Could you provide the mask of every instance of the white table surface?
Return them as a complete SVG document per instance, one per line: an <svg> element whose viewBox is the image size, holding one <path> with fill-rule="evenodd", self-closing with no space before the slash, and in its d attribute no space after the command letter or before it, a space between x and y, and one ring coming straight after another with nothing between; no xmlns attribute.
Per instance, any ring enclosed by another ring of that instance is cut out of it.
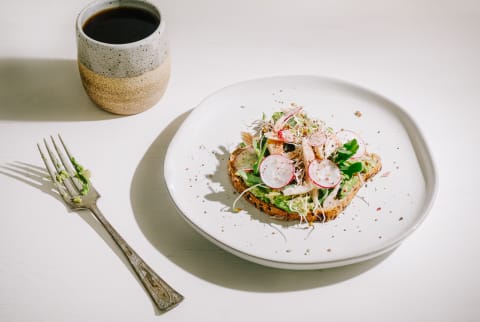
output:
<svg viewBox="0 0 480 322"><path fill-rule="evenodd" d="M292 1L211 1L160 0L169 29L173 73L166 95L154 108L135 116L117 117L96 108L84 94L77 71L74 19L86 1L34 0L1 1L0 21L0 321L304 321L480 321L480 212L474 202L478 200L480 120L480 2L475 0L329 1L302 0ZM393 252L370 261L341 268L300 272L267 268L239 259L205 240L182 220L169 200L163 180L163 162L169 141L190 110L210 93L229 84L252 78L292 74L312 74L338 78L366 87L395 101L412 115L424 133L436 163L440 184L435 204L425 222ZM103 196L98 204L110 221L140 255L187 299L167 314L159 314L110 238L87 213L74 214L52 195L48 184L37 177L42 165L35 145L42 137L60 132L75 152L94 172L94 183Z"/></svg>

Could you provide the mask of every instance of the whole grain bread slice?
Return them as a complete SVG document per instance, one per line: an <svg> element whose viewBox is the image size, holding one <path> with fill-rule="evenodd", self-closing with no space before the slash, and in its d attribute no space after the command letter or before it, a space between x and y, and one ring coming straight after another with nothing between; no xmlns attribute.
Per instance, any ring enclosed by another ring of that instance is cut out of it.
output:
<svg viewBox="0 0 480 322"><path fill-rule="evenodd" d="M340 199L335 201L332 207L320 209L315 213L309 212L305 218L308 222L333 220L347 207L365 182L377 174L381 169L382 165L380 157L377 154L371 153L365 156L365 160L370 163L367 172L363 172L358 174L361 180L357 180L356 184L350 189L349 193L345 195ZM277 219L290 221L293 220L300 220L301 218L299 214L294 212L289 212L279 208L272 204L261 200L249 191L245 191L248 187L240 176L236 175L237 170L234 163L235 159L242 150L241 148L238 148L231 153L228 164L228 171L231 182L235 190L239 193L244 193L243 197L261 211Z"/></svg>

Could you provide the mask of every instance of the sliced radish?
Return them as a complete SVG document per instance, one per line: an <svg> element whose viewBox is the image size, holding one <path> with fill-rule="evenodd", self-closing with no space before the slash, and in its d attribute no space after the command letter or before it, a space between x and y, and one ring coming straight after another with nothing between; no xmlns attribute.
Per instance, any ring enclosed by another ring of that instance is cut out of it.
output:
<svg viewBox="0 0 480 322"><path fill-rule="evenodd" d="M321 146L326 143L327 138L325 134L325 133L318 131L309 136L308 141L310 145L314 147Z"/></svg>
<svg viewBox="0 0 480 322"><path fill-rule="evenodd" d="M335 135L329 135L326 139L324 147L324 158L327 158L338 149L339 144L339 140L337 139Z"/></svg>
<svg viewBox="0 0 480 322"><path fill-rule="evenodd" d="M278 137L283 141L287 143L291 143L295 141L295 137L294 133L290 130L280 130L278 133Z"/></svg>
<svg viewBox="0 0 480 322"><path fill-rule="evenodd" d="M257 159L257 156L253 148L247 148L243 150L235 157L234 164L235 169L240 170L249 171L253 170L253 167Z"/></svg>
<svg viewBox="0 0 480 322"><path fill-rule="evenodd" d="M267 132L264 134L269 140L283 142L287 143L291 143L295 142L295 134L290 130L288 129L284 129L277 132L278 133L271 132Z"/></svg>
<svg viewBox="0 0 480 322"><path fill-rule="evenodd" d="M272 132L267 132L265 133L264 134L264 135L267 139L275 141L282 141L282 140L276 133Z"/></svg>
<svg viewBox="0 0 480 322"><path fill-rule="evenodd" d="M294 177L294 167L293 162L289 159L284 156L277 154L267 156L260 164L260 176L263 182L268 186L275 189L284 187L291 182Z"/></svg>
<svg viewBox="0 0 480 322"><path fill-rule="evenodd" d="M312 182L316 185L322 188L331 188L336 186L340 182L341 178L341 174L340 170L336 164L330 160L326 159L321 161L315 160L311 162L308 168L308 175Z"/></svg>
<svg viewBox="0 0 480 322"><path fill-rule="evenodd" d="M353 159L357 159L364 155L366 151L366 146L364 142L360 137L359 135L352 131L348 130L342 130L336 133L337 138L342 145L354 139L356 139L357 143L358 143L359 147L357 151L351 158Z"/></svg>
<svg viewBox="0 0 480 322"><path fill-rule="evenodd" d="M304 108L301 107L296 107L283 115L275 122L274 127L274 131L277 132L281 130L289 119L298 113Z"/></svg>

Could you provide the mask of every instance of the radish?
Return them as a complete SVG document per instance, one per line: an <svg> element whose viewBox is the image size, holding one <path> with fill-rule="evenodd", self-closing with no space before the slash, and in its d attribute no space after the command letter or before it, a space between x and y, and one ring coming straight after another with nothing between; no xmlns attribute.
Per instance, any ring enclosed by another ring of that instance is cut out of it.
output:
<svg viewBox="0 0 480 322"><path fill-rule="evenodd" d="M272 132L267 132L264 134L269 140L282 142L289 143L293 143L295 140L295 134L290 130L284 129L277 132L278 133Z"/></svg>
<svg viewBox="0 0 480 322"><path fill-rule="evenodd" d="M325 134L322 132L318 131L309 136L308 141L310 145L314 147L318 146L322 146L326 142L327 138Z"/></svg>
<svg viewBox="0 0 480 322"><path fill-rule="evenodd" d="M336 186L340 182L341 178L341 171L335 163L328 159L324 159L320 161L316 159L309 164L308 171L308 175L312 182L316 185L322 188L331 188Z"/></svg>
<svg viewBox="0 0 480 322"><path fill-rule="evenodd" d="M290 130L280 130L278 133L278 137L284 142L288 143L292 143L295 141L295 137L294 133Z"/></svg>
<svg viewBox="0 0 480 322"><path fill-rule="evenodd" d="M277 132L282 129L289 119L300 112L303 108L301 107L296 107L296 108L288 112L283 115L275 122L274 127L274 131Z"/></svg>
<svg viewBox="0 0 480 322"><path fill-rule="evenodd" d="M276 133L272 132L267 132L265 133L264 134L264 135L267 139L275 141L282 141L282 140Z"/></svg>
<svg viewBox="0 0 480 322"><path fill-rule="evenodd" d="M324 158L328 158L330 155L336 151L339 145L339 141L336 137L335 135L329 135L326 139L324 147Z"/></svg>
<svg viewBox="0 0 480 322"><path fill-rule="evenodd" d="M293 180L294 176L294 167L293 162L289 159L281 155L277 154L273 154L265 158L260 164L259 171L260 169L260 176L263 182L268 186L275 189L281 188L285 186Z"/></svg>
<svg viewBox="0 0 480 322"><path fill-rule="evenodd" d="M359 147L355 154L350 158L355 159L357 159L364 155L366 151L366 146L364 142L360 137L359 135L352 131L348 130L342 130L336 133L337 138L340 142L342 145L354 139L356 139L357 142Z"/></svg>

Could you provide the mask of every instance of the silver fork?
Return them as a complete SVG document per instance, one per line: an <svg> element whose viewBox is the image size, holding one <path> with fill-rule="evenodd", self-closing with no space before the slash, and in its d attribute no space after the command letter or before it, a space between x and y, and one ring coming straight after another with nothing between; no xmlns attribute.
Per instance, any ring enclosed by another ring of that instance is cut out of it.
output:
<svg viewBox="0 0 480 322"><path fill-rule="evenodd" d="M58 135L59 145L52 135L50 138L55 151L52 150L46 139L43 140L45 148L49 157L48 160L41 146L37 144L39 151L52 180L56 188L67 205L74 210L87 209L91 212L107 231L119 247L121 249L159 310L164 311L168 310L176 305L183 300L183 296L176 291L171 287L150 268L143 260L125 241L106 219L98 208L96 203L100 196L89 180L84 170L72 156L60 135Z"/></svg>

